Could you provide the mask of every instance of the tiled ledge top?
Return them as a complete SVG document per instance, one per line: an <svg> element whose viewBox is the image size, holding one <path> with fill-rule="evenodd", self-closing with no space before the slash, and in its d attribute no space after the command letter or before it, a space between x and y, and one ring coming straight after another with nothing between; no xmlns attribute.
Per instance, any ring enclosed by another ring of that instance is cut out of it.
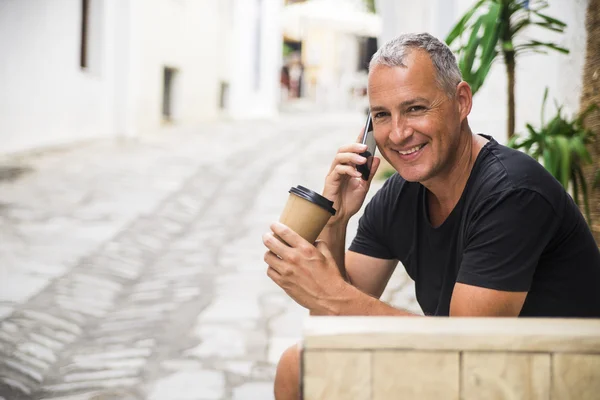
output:
<svg viewBox="0 0 600 400"><path fill-rule="evenodd" d="M593 353L600 354L600 319L503 318L420 317L308 317L304 324L303 347L310 350L324 349L353 350L379 350L384 349L437 351L469 351Z"/></svg>

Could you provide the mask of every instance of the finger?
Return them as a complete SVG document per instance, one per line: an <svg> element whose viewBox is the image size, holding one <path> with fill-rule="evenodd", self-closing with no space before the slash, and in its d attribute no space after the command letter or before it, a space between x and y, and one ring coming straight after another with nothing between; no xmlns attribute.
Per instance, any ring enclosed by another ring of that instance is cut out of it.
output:
<svg viewBox="0 0 600 400"><path fill-rule="evenodd" d="M273 253L283 258L287 253L289 247L274 236L272 232L268 232L263 235L263 244Z"/></svg>
<svg viewBox="0 0 600 400"><path fill-rule="evenodd" d="M285 270L285 266L281 258L280 258L275 254L270 251L267 251L264 256L264 260L266 264L270 267L274 269L280 274L282 275L284 270Z"/></svg>
<svg viewBox="0 0 600 400"><path fill-rule="evenodd" d="M360 172L358 172L354 166L347 165L343 165L339 164L341 165L337 165L329 175L333 180L334 182L341 180L345 176L356 177L360 177L362 176Z"/></svg>
<svg viewBox="0 0 600 400"><path fill-rule="evenodd" d="M362 164L366 163L367 159L359 154L345 152L347 153L338 153L334 159L333 165L346 164Z"/></svg>
<svg viewBox="0 0 600 400"><path fill-rule="evenodd" d="M271 226L272 231L280 237L292 248L296 248L301 246L310 245L307 241L291 229L285 225L279 222L274 222ZM284 249L281 250L284 254L275 253L285 259L285 255L289 253L291 249L280 242ZM273 247L281 248L278 245Z"/></svg>
<svg viewBox="0 0 600 400"><path fill-rule="evenodd" d="M270 266L267 270L267 276L272 280L279 286L281 287L281 281L282 277L281 276L276 270L271 267Z"/></svg>
<svg viewBox="0 0 600 400"><path fill-rule="evenodd" d="M367 145L357 142L355 143L351 143L344 145L339 148L337 153L354 153L359 154L367 150Z"/></svg>
<svg viewBox="0 0 600 400"><path fill-rule="evenodd" d="M363 161L364 157L358 155L367 150L367 146L360 143L352 143L343 146L339 148L337 153L330 167L329 172L332 172L335 167L340 164L352 163L357 164L362 164L367 160Z"/></svg>

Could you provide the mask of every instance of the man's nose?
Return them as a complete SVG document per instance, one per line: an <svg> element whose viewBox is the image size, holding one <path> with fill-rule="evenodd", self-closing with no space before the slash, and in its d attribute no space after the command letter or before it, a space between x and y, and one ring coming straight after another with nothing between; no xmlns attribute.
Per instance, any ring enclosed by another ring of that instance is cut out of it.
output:
<svg viewBox="0 0 600 400"><path fill-rule="evenodd" d="M404 119L398 118L394 118L393 123L392 131L390 133L390 139L394 144L401 145L408 139L412 136L414 132L412 128L408 125Z"/></svg>

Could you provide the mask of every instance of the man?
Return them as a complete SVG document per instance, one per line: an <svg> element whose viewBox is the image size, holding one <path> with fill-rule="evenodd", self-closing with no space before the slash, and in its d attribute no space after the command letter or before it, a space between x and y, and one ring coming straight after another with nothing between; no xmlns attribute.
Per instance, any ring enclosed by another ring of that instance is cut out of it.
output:
<svg viewBox="0 0 600 400"><path fill-rule="evenodd" d="M376 159L369 181L363 181L353 166L366 162L360 155L365 147L355 142L339 149L325 182L324 196L334 201L337 211L314 246L281 224L272 224L272 231L291 245L286 247L269 233L262 238L269 251L265 255L269 276L297 302L315 315L412 315L378 300L399 260L415 282L417 300L426 315L453 316L533 316L600 317L600 254L585 220L571 198L551 175L531 157L498 144L492 137L472 134L467 118L473 105L470 86L462 80L455 58L447 46L428 34L401 35L387 43L374 55L370 65L368 92L376 142L382 155L397 171L366 207L355 238L348 252L343 251L348 220L361 208L373 175L379 164ZM296 399L298 395L298 351L292 347L284 353L278 367L275 389L277 399Z"/></svg>

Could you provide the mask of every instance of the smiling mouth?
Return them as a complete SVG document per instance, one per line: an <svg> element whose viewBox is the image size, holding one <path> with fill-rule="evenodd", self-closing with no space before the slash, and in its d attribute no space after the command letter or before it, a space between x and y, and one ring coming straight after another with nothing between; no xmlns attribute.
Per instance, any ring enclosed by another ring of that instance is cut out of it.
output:
<svg viewBox="0 0 600 400"><path fill-rule="evenodd" d="M398 150L397 152L402 155L409 155L414 153L418 151L424 147L425 145L426 144L422 144L409 149L405 151L402 151Z"/></svg>

